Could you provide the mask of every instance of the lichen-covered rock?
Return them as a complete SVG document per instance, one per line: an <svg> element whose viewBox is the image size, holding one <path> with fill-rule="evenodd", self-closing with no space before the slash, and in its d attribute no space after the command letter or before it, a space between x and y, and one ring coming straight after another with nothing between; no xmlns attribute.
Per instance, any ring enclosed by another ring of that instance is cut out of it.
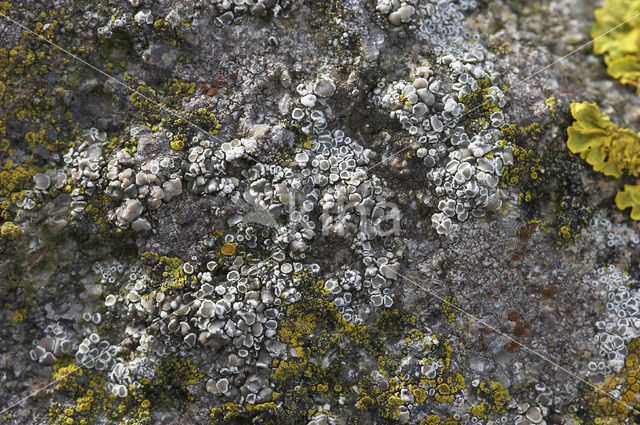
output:
<svg viewBox="0 0 640 425"><path fill-rule="evenodd" d="M0 71L0 299L4 324L0 331L0 409L7 424L239 423L330 425L353 423L459 424L632 423L637 406L638 270L636 258L640 235L634 223L613 207L614 193L616 204L638 218L638 135L629 129L640 114L640 98L610 78L600 60L585 49L594 5L586 0L485 1L467 0L296 0L128 1L85 4L63 0L55 2L0 2ZM596 42L613 76L632 81L634 21ZM610 0L597 14L592 36L633 12L636 3Z"/></svg>

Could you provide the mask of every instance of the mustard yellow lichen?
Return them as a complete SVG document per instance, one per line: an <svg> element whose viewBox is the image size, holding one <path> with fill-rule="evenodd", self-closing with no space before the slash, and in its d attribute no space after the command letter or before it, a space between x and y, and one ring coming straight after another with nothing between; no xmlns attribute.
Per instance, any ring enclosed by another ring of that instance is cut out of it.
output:
<svg viewBox="0 0 640 425"><path fill-rule="evenodd" d="M607 0L604 7L596 9L594 13L595 21L591 29L591 36L594 41L594 53L603 55L608 74L622 83L636 86L640 94L640 63L637 58L640 53L640 19L633 19L640 11L640 3L636 0Z"/></svg>
<svg viewBox="0 0 640 425"><path fill-rule="evenodd" d="M591 165L595 171L618 178L625 173L637 177L640 172L640 135L629 129L620 128L610 122L609 118L602 115L597 105L590 103L572 103L571 109L575 122L568 129L568 138L567 145L572 153L577 153ZM631 208L631 219L640 221L640 185L625 185L624 190L616 195L615 201L618 208L622 210Z"/></svg>
<svg viewBox="0 0 640 425"><path fill-rule="evenodd" d="M631 175L636 176L640 173L640 137L634 132L628 129L620 128L610 122L609 118L602 115L597 104L583 102L585 103L572 103L571 109L575 122L568 129L568 138L567 145L572 153L578 154L592 166L594 170L613 177L621 177L624 171Z"/></svg>
<svg viewBox="0 0 640 425"><path fill-rule="evenodd" d="M20 229L18 226L11 222L4 222L0 228L0 236L4 239L10 240L14 240L20 233Z"/></svg>
<svg viewBox="0 0 640 425"><path fill-rule="evenodd" d="M630 217L634 220L640 220L640 183L635 185L625 185L624 190L618 193L615 198L615 202L620 211L630 207L631 209L631 213Z"/></svg>

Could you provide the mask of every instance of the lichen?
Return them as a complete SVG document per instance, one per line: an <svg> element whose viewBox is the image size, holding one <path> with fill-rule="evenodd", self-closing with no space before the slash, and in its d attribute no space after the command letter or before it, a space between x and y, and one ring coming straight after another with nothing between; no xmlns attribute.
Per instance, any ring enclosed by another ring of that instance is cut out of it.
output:
<svg viewBox="0 0 640 425"><path fill-rule="evenodd" d="M570 108L575 121L567 130L568 134L567 146L572 153L578 154L592 166L594 170L602 173L608 176L621 177L624 172L636 177L640 172L640 137L634 132L628 129L620 128L610 122L609 118L602 115L599 108L596 104L583 102L584 103L573 103Z"/></svg>
<svg viewBox="0 0 640 425"><path fill-rule="evenodd" d="M624 190L618 193L615 198L615 202L617 206L621 211L627 208L631 208L631 212L630 217L633 220L640 220L640 183L635 185L624 185Z"/></svg>
<svg viewBox="0 0 640 425"><path fill-rule="evenodd" d="M604 7L599 8L594 11L595 21L591 29L591 36L594 41L594 53L602 55L609 75L617 79L623 84L634 85L640 94L640 63L637 58L640 53L640 20L634 18L640 11L640 3L633 0L607 0Z"/></svg>
<svg viewBox="0 0 640 425"><path fill-rule="evenodd" d="M628 353L625 359L624 365L618 373L611 375L605 377L604 383L596 383L594 388L589 395L590 402L589 407L590 412L595 419L595 424L606 425L614 425L621 424L636 416L636 412L624 405L625 404L634 409L640 408L640 404L637 399L640 394L640 378L638 373L640 364L640 338L635 338L627 345ZM620 403L608 394L619 394Z"/></svg>
<svg viewBox="0 0 640 425"><path fill-rule="evenodd" d="M17 238L21 232L20 228L12 222L4 222L0 228L0 237L9 240L13 240Z"/></svg>
<svg viewBox="0 0 640 425"><path fill-rule="evenodd" d="M568 137L567 146L572 153L578 154L590 164L594 170L619 179L624 174L636 177L640 174L640 135L629 129L621 128L610 122L609 118L601 114L599 107L595 103L572 103L571 109L575 122L567 129ZM631 207L631 219L640 220L638 185L625 185L623 190L616 195L615 202L618 208L622 210Z"/></svg>
<svg viewBox="0 0 640 425"><path fill-rule="evenodd" d="M149 251L145 251L141 256L151 267L153 271L160 273L159 281L161 281L160 290L162 291L179 289L196 281L196 277L192 275L190 276L183 272L183 261L177 257L162 256L155 252Z"/></svg>
<svg viewBox="0 0 640 425"><path fill-rule="evenodd" d="M442 303L441 307L443 312L447 318L448 322L455 322L456 314L460 311L457 305L457 301L455 296L445 296Z"/></svg>
<svg viewBox="0 0 640 425"><path fill-rule="evenodd" d="M130 385L128 397L120 398L106 391L106 372L79 368L71 357L65 357L54 363L52 377L57 381L50 391L60 394L64 394L74 401L65 403L53 401L49 404L48 415L51 424L60 425L68 425L72 424L87 425L100 422L111 425L120 424L140 425L150 423L150 413L151 404L145 388L137 389Z"/></svg>
<svg viewBox="0 0 640 425"><path fill-rule="evenodd" d="M511 398L508 390L503 387L499 382L481 382L477 388L476 395L480 402L470 407L468 412L477 418L487 420L493 415L505 412L507 403Z"/></svg>

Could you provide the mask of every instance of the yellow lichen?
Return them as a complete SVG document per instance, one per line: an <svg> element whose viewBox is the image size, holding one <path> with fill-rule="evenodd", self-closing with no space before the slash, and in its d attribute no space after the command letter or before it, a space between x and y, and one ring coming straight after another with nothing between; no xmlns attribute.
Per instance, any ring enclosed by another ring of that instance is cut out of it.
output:
<svg viewBox="0 0 640 425"><path fill-rule="evenodd" d="M489 420L492 415L506 412L506 404L510 399L509 391L502 386L499 382L483 382L479 384L477 391L477 395L482 401L479 403L470 407L468 412L479 419Z"/></svg>
<svg viewBox="0 0 640 425"><path fill-rule="evenodd" d="M11 222L4 222L0 228L0 235L3 239L12 240L16 239L19 235L21 231L18 226Z"/></svg>
<svg viewBox="0 0 640 425"><path fill-rule="evenodd" d="M602 115L597 104L583 102L585 103L572 103L571 109L575 122L567 129L568 137L567 146L572 153L578 154L592 166L594 170L613 177L621 177L625 171L630 175L637 176L640 172L640 137L634 132L628 129L620 128L610 122L609 118Z"/></svg>
<svg viewBox="0 0 640 425"><path fill-rule="evenodd" d="M168 289L178 289L182 288L186 285L195 283L197 278L193 275L187 275L183 269L183 262L180 258L176 257L160 256L157 252L147 251L142 254L142 259L151 262L154 269L162 270L162 277L166 278L162 284L160 290L164 291Z"/></svg>
<svg viewBox="0 0 640 425"><path fill-rule="evenodd" d="M628 129L620 128L610 122L609 118L602 116L597 105L590 103L573 103L571 107L572 113L576 121L568 130L568 137L567 145L572 153L577 153L598 171L606 175L618 178L625 173L637 177L640 172L640 135ZM631 208L631 219L640 221L640 186L636 185L625 185L624 190L616 195L615 201L618 208L622 210Z"/></svg>
<svg viewBox="0 0 640 425"><path fill-rule="evenodd" d="M11 320L12 320L13 323L18 323L24 320L26 317L27 310L25 309L18 309L20 310L16 310Z"/></svg>
<svg viewBox="0 0 640 425"><path fill-rule="evenodd" d="M631 212L630 217L634 220L640 220L640 183L635 185L625 185L624 190L618 193L615 198L615 202L617 206L621 211L627 208L631 208Z"/></svg>
<svg viewBox="0 0 640 425"><path fill-rule="evenodd" d="M594 41L594 53L602 55L607 66L607 71L610 76L617 79L623 84L634 85L640 94L640 63L637 58L640 53L640 20L634 19L640 12L640 2L633 0L607 0L604 7L596 9L594 13L595 20L591 30L591 36Z"/></svg>
<svg viewBox="0 0 640 425"><path fill-rule="evenodd" d="M448 322L455 322L456 314L460 311L457 305L457 301L455 296L445 296L442 303L441 307L443 312L447 318Z"/></svg>
<svg viewBox="0 0 640 425"><path fill-rule="evenodd" d="M624 365L618 373L605 377L605 381L601 384L597 383L589 396L590 400L589 409L595 419L594 422L601 425L615 425L625 423L635 416L635 410L640 409L640 386L637 381L639 373L640 361L640 339L636 338L627 345L628 353L625 359ZM620 394L619 401L606 395L612 393L616 393Z"/></svg>

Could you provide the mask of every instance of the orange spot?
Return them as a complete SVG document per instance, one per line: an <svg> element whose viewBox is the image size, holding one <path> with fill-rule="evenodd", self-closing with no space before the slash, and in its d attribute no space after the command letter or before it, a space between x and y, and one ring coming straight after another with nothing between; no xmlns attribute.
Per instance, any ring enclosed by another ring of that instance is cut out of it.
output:
<svg viewBox="0 0 640 425"><path fill-rule="evenodd" d="M207 92L207 96L211 97L216 95L218 93L218 89L214 87L211 87Z"/></svg>
<svg viewBox="0 0 640 425"><path fill-rule="evenodd" d="M512 341L512 342L508 344L505 346L507 350L507 351L512 352L520 345L517 341Z"/></svg>
<svg viewBox="0 0 640 425"><path fill-rule="evenodd" d="M236 250L236 248L234 244L230 243L225 243L221 248L221 254L227 256L231 256L235 254Z"/></svg>
<svg viewBox="0 0 640 425"><path fill-rule="evenodd" d="M553 289L549 288L544 288L542 291L542 296L545 298L551 298L553 295Z"/></svg>
<svg viewBox="0 0 640 425"><path fill-rule="evenodd" d="M517 322L519 317L517 313L514 312L514 313L509 314L508 319L513 322Z"/></svg>

